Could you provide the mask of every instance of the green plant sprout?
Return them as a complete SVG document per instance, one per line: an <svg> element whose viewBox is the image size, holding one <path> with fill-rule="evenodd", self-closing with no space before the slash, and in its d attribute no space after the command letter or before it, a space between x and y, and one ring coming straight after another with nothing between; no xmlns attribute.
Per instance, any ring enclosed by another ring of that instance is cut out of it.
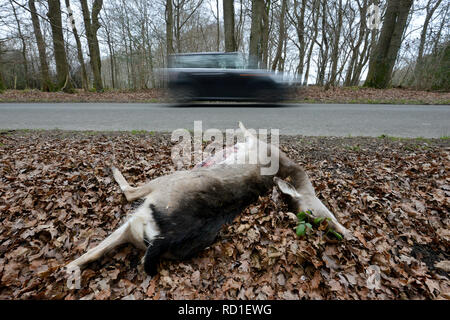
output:
<svg viewBox="0 0 450 320"><path fill-rule="evenodd" d="M314 225L319 227L326 219L327 223L327 230L325 235L331 234L336 237L339 241L343 240L342 235L337 232L333 229L328 226L328 222L332 221L330 218L318 217L314 218L311 210L307 210L298 213L297 216L298 220L298 224L296 228L296 233L299 237L303 237L307 234L312 230Z"/></svg>

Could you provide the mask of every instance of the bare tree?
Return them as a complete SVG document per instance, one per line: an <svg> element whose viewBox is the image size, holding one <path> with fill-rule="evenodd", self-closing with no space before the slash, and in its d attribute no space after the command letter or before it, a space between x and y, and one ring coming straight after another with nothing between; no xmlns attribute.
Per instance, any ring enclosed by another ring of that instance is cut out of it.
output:
<svg viewBox="0 0 450 320"><path fill-rule="evenodd" d="M302 84L307 85L309 76L311 60L313 51L314 45L317 41L318 31L319 12L320 1L318 0L314 0L313 5L313 19L312 17L313 23L313 29L314 27L313 33L308 50L308 53L306 61L306 69L304 79Z"/></svg>
<svg viewBox="0 0 450 320"><path fill-rule="evenodd" d="M337 77L339 54L341 49L339 45L340 42L341 32L343 21L343 13L342 0L339 0L337 10L337 21L334 28L333 40L331 58L331 66L330 77L324 89L328 89L329 86L335 86Z"/></svg>
<svg viewBox="0 0 450 320"><path fill-rule="evenodd" d="M448 40L448 4L441 0L416 0L416 6L401 16L399 8L408 0L388 1L380 4L385 30L391 21L392 28L383 32L369 29L366 21L369 6L374 0L223 0L223 8L218 0L108 0L80 0L85 30L63 23L58 26L43 14L48 1L27 0L28 5L24 6L17 0L0 0L7 6L0 6L0 29L2 48L2 71L4 84L8 87L23 87L26 82L30 88L42 85L43 91L51 88L52 70L61 71L60 47L48 52L47 48L55 39L63 44L66 57L66 66L75 81L71 83L87 89L93 77L95 89L104 87L142 89L160 86L155 70L166 66L167 56L175 52L241 51L249 54L249 66L293 73L302 84L314 82L326 88L342 84L349 86L359 85L360 79L369 66L369 80L375 71L379 76L389 60L393 65L391 73L395 84L414 85L426 88L438 87L431 82L442 78L432 74L445 64L445 44ZM422 15L425 23L420 26L410 22ZM370 68L377 56L385 66ZM32 13L24 20L22 9ZM393 14L386 10L388 6L397 8ZM75 6L75 1L65 0L65 4ZM86 59L90 60L90 67L86 66ZM430 68L433 63L437 69Z"/></svg>
<svg viewBox="0 0 450 320"><path fill-rule="evenodd" d="M251 23L250 39L249 48L249 62L251 67L256 68L259 66L262 60L262 56L263 26L263 17L265 8L265 4L263 0L252 0Z"/></svg>
<svg viewBox="0 0 450 320"><path fill-rule="evenodd" d="M94 0L92 7L92 14L90 13L88 5L86 0L80 0L85 28L88 45L89 49L90 57L90 63L94 79L93 85L96 91L99 92L103 91L103 85L101 75L101 59L100 52L97 35L97 32L100 27L99 18L99 14L102 8L103 2L102 0Z"/></svg>
<svg viewBox="0 0 450 320"><path fill-rule="evenodd" d="M281 65L281 60L282 52L286 38L285 24L285 20L287 5L287 0L282 0L281 10L280 14L279 23L279 34L277 48L275 57L272 64L272 70L275 71L279 62Z"/></svg>
<svg viewBox="0 0 450 320"><path fill-rule="evenodd" d="M433 48L433 53L437 53L438 48L440 44L440 41L442 37L444 26L447 26L447 31L449 30L448 25L449 27L448 21L450 5L448 2L447 5L443 8L442 13L441 12L442 16L441 22L435 33Z"/></svg>
<svg viewBox="0 0 450 320"><path fill-rule="evenodd" d="M3 77L1 69L0 70L0 93L3 93L6 89L5 85L4 84Z"/></svg>
<svg viewBox="0 0 450 320"><path fill-rule="evenodd" d="M261 28L262 32L262 39L261 44L262 58L260 67L264 69L270 64L270 55L271 51L269 47L270 43L270 34L272 29L273 17L273 11L272 0L261 0L264 4L264 8L262 18L262 24Z"/></svg>
<svg viewBox="0 0 450 320"><path fill-rule="evenodd" d="M53 43L57 74L57 89L62 91L71 93L73 92L73 88L69 73L69 65L67 59L64 42L63 31L61 17L61 11L60 4L59 0L48 0L48 11L47 15L49 19L51 26Z"/></svg>
<svg viewBox="0 0 450 320"><path fill-rule="evenodd" d="M27 58L27 50L26 41L22 31L21 25L17 14L16 9L12 1L10 0L9 1L12 8L14 17L17 25L17 32L22 44L22 49L21 51L24 65L25 85L27 88L29 84L28 59Z"/></svg>
<svg viewBox="0 0 450 320"><path fill-rule="evenodd" d="M328 30L328 23L327 18L328 4L326 0L321 0L321 18L322 16L321 23L321 41L319 49L320 49L319 54L319 59L317 63L318 67L318 74L316 84L323 86L325 79L325 74L329 58L329 53Z"/></svg>
<svg viewBox="0 0 450 320"><path fill-rule="evenodd" d="M73 34L76 42L77 50L77 57L80 64L81 70L81 72L82 86L85 91L88 91L89 87L87 73L84 61L83 52L79 35L78 36L78 31L76 28L75 22L71 8L70 4L70 0L65 0L65 3L68 10L69 16L71 16L72 17L71 24Z"/></svg>
<svg viewBox="0 0 450 320"><path fill-rule="evenodd" d="M177 52L182 52L183 50L181 40L182 42L182 31L183 27L187 24L203 3L203 0L196 0L198 1L190 0L175 0L174 3L175 33L175 37Z"/></svg>
<svg viewBox="0 0 450 320"><path fill-rule="evenodd" d="M216 0L216 10L217 14L216 18L217 24L217 44L216 51L219 51L220 49L220 22L219 5L219 0Z"/></svg>
<svg viewBox="0 0 450 320"><path fill-rule="evenodd" d="M225 52L233 52L237 50L235 38L235 21L234 17L235 13L234 8L234 0L223 0L223 10L224 24L225 46Z"/></svg>
<svg viewBox="0 0 450 320"><path fill-rule="evenodd" d="M396 61L398 52L400 48L404 31L411 6L412 6L413 0L388 0L387 7L383 24L379 38L370 61L368 74L364 86L379 88L385 88L389 85L392 75L393 68Z"/></svg>
<svg viewBox="0 0 450 320"><path fill-rule="evenodd" d="M40 62L41 84L41 91L53 91L53 85L49 75L49 69L47 61L46 50L46 46L42 34L40 26L39 18L37 14L34 0L30 0L28 2L31 15L32 22L35 36L38 50Z"/></svg>
<svg viewBox="0 0 450 320"><path fill-rule="evenodd" d="M167 50L166 48L167 55L174 53L173 40L173 7L172 0L166 0L166 9L165 13L166 19L166 44Z"/></svg>
<svg viewBox="0 0 450 320"><path fill-rule="evenodd" d="M244 4L243 0L239 0L239 10L238 19L235 26L235 49L238 50L243 46L244 38L244 27L246 23L246 16L244 13L246 10L246 5L249 5L248 4L247 0Z"/></svg>
<svg viewBox="0 0 450 320"><path fill-rule="evenodd" d="M416 79L420 77L420 74L422 70L423 64L423 60L422 62L424 51L426 38L429 25L431 19L434 13L439 6L441 4L442 0L437 0L437 1L433 3L433 1L428 1L426 5L426 15L422 29L421 33L417 59L416 62L415 69L414 73L416 77Z"/></svg>
<svg viewBox="0 0 450 320"><path fill-rule="evenodd" d="M101 20L106 39L107 47L108 45L109 54L109 58L111 78L111 84L112 88L116 88L116 63L115 42L112 33L112 27L110 27L110 22L111 20L107 11L105 10L103 13L105 17L105 19L104 20L101 14L100 16L100 20Z"/></svg>
<svg viewBox="0 0 450 320"><path fill-rule="evenodd" d="M291 11L287 9L286 13L291 23L295 28L296 33L297 37L297 41L292 41L298 50L298 63L296 68L297 76L301 82L302 80L306 50L306 43L305 18L307 4L307 0L301 0L301 6L298 0L294 0L292 9L293 15L289 12Z"/></svg>
<svg viewBox="0 0 450 320"><path fill-rule="evenodd" d="M366 17L368 5L368 0L364 0L363 4L361 4L360 0L357 0L359 16L360 18L359 24L358 35L357 39L352 39L349 44L351 51L351 57L347 69L344 84L344 86L348 86L353 85L352 81L354 73L357 68L358 63L358 59L360 56L360 49L365 38L367 43L368 31L367 33L366 19L363 18ZM349 18L353 19L356 17L356 13ZM352 33L349 34L352 36Z"/></svg>

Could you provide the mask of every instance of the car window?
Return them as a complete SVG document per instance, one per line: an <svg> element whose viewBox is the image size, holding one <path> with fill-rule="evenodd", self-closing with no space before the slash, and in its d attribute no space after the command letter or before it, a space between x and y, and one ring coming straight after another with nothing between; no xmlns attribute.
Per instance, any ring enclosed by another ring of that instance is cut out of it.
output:
<svg viewBox="0 0 450 320"><path fill-rule="evenodd" d="M229 69L242 69L244 68L244 64L243 57L240 55L237 54L233 55L227 55L223 57L224 62L225 60L226 68Z"/></svg>
<svg viewBox="0 0 450 320"><path fill-rule="evenodd" d="M185 56L174 56L172 59L172 67L179 68L197 68L201 67L199 57L195 55L187 55Z"/></svg>
<svg viewBox="0 0 450 320"><path fill-rule="evenodd" d="M203 56L199 56L199 60L201 61L200 65L203 65L200 67L207 68L220 68L219 61L215 55L205 55ZM201 59L203 60L200 60Z"/></svg>
<svg viewBox="0 0 450 320"><path fill-rule="evenodd" d="M176 55L171 57L170 64L172 68L209 68L232 69L243 69L245 65L242 55L238 54L209 54L201 54L197 55Z"/></svg>
<svg viewBox="0 0 450 320"><path fill-rule="evenodd" d="M219 59L217 63L218 63L218 67L221 69L228 69L229 67L226 60L222 59Z"/></svg>

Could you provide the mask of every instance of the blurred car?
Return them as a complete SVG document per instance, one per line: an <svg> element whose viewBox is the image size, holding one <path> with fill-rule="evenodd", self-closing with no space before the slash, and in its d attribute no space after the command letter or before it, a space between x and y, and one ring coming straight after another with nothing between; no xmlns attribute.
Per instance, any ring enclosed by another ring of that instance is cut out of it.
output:
<svg viewBox="0 0 450 320"><path fill-rule="evenodd" d="M173 99L179 102L187 102L201 100L217 100L279 102L285 99L287 95L289 87L281 75L270 71L258 69L250 69L246 68L244 56L240 53L235 52L231 53L196 53L174 54L169 56L167 74L169 93Z"/></svg>

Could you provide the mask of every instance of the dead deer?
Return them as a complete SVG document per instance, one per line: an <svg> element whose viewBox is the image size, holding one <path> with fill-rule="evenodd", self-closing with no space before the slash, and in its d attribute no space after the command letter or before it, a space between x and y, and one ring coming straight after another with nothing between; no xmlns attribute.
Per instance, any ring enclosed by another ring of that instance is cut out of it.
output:
<svg viewBox="0 0 450 320"><path fill-rule="evenodd" d="M143 201L128 220L97 246L66 266L68 268L80 267L99 258L108 251L124 243L130 243L146 251L143 261L145 271L150 275L155 275L160 257L179 260L189 258L213 243L223 225L231 222L242 210L276 184L281 192L289 197L294 207L295 212L311 210L314 216L328 218L329 224L346 238L351 237L350 232L338 222L334 216L315 195L314 189L305 171L276 147L259 140L240 123L240 127L246 140L233 146L237 157L247 158L258 152L256 147L259 142L259 152L278 153L279 168L276 174L268 175L261 174L262 163L258 161L254 164L239 162L232 163L229 155L218 162L209 161L209 166L204 167L198 166L191 170L179 171L155 179L140 187L131 187L117 168L112 167L112 173L120 188L128 201L142 199ZM291 178L291 183L282 179Z"/></svg>

